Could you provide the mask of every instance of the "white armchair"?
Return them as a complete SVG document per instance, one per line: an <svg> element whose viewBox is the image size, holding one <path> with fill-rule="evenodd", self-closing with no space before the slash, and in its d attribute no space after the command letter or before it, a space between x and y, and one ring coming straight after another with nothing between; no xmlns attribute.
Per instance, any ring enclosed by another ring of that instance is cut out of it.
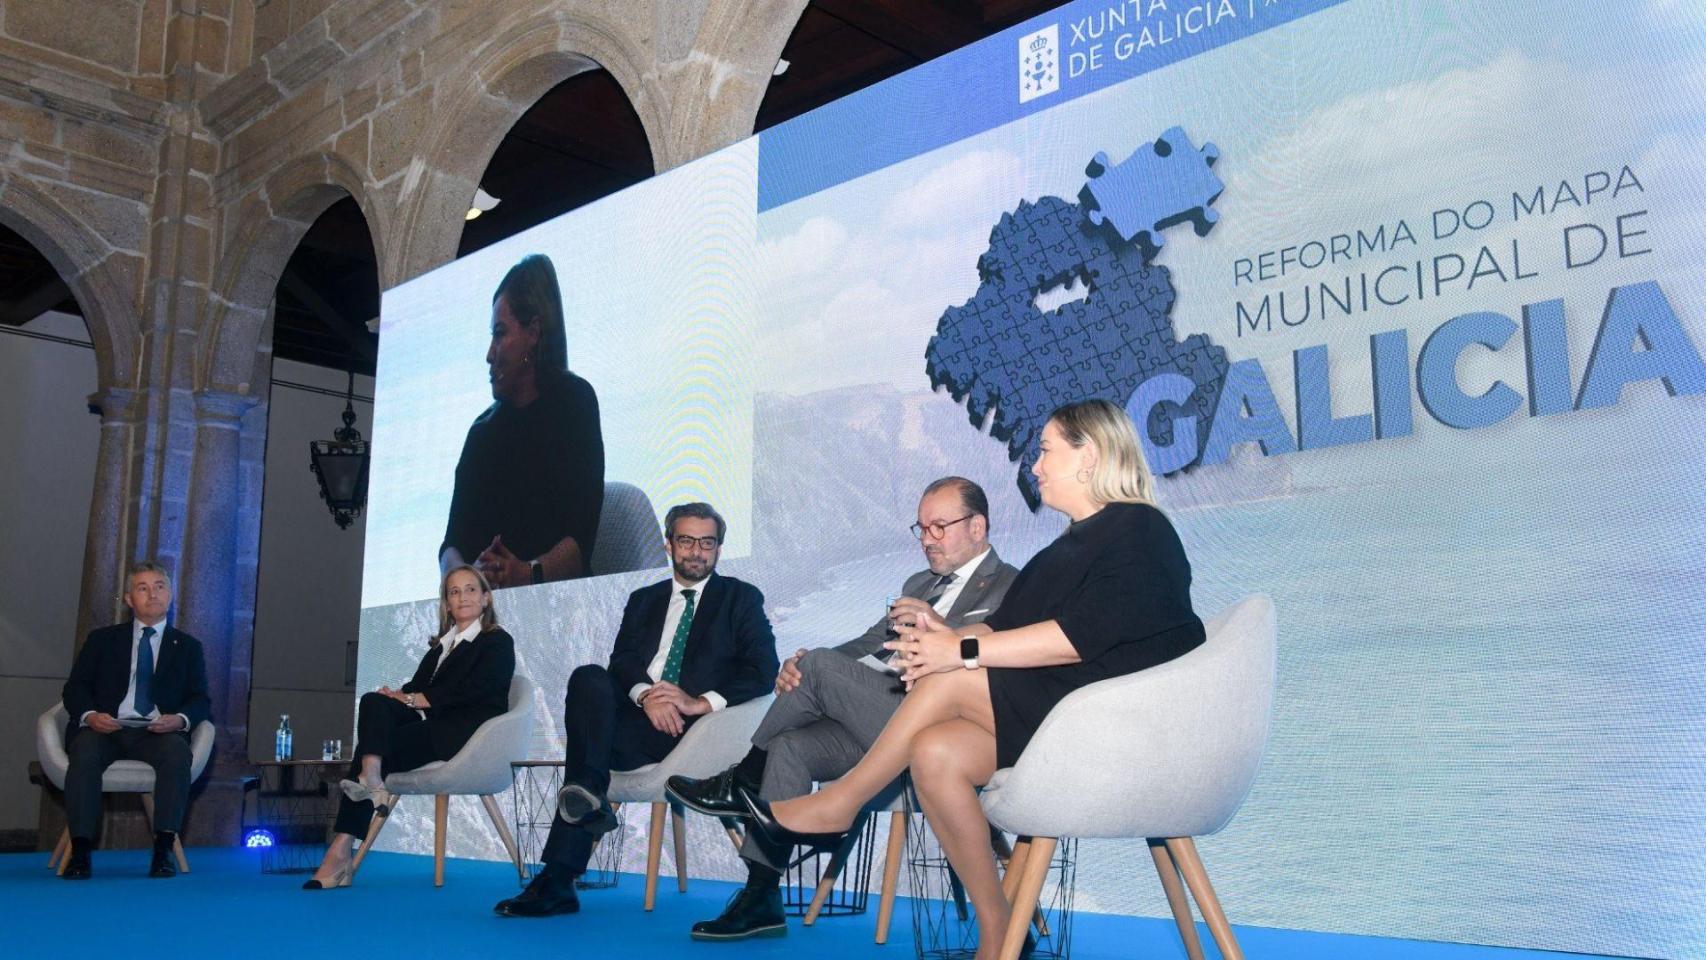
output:
<svg viewBox="0 0 1706 960"><path fill-rule="evenodd" d="M57 703L39 716L36 729L38 757L44 774L62 792L69 763L64 735L70 717L62 704ZM103 774L102 793L140 793L152 829L155 776L154 769L142 761L120 760L111 764ZM199 779L209 760L215 737L215 729L211 722L203 721L196 726L191 735L191 782ZM69 830L62 831L48 865L61 875L64 871L70 844ZM190 871L181 840L174 840L174 851L181 874Z"/></svg>
<svg viewBox="0 0 1706 960"><path fill-rule="evenodd" d="M767 695L705 716L693 724L665 759L633 770L612 772L608 797L612 803L651 803L651 816L648 846L644 910L651 911L655 904L665 812L669 809L664 787L669 777L679 775L694 778L709 777L739 762L750 749L752 737L774 697ZM675 810L671 823L679 891L685 892L687 883L685 822L683 812Z"/></svg>
<svg viewBox="0 0 1706 960"><path fill-rule="evenodd" d="M1258 595L1246 598L1206 623L1207 642L1187 655L1148 670L1096 683L1071 693L1051 711L1014 766L997 772L980 797L990 824L1028 838L1015 848L1003 886L1015 906L1001 955L1004 960L1017 957L1059 837L1146 838L1190 960L1200 960L1202 952L1179 876L1181 871L1224 958L1243 957L1191 838L1218 832L1233 817L1251 787L1267 743L1276 676L1276 619L1271 599Z"/></svg>
<svg viewBox="0 0 1706 960"><path fill-rule="evenodd" d="M385 789L398 797L423 794L435 796L434 886L443 887L449 801L452 795L478 795L491 822L514 862L520 863L516 845L496 802L496 795L509 790L512 783L510 761L527 757L531 740L534 685L527 677L516 675L511 680L508 711L483 723L457 754L448 761L435 761L419 768L385 776ZM384 826L387 816L375 816L351 868L352 879Z"/></svg>

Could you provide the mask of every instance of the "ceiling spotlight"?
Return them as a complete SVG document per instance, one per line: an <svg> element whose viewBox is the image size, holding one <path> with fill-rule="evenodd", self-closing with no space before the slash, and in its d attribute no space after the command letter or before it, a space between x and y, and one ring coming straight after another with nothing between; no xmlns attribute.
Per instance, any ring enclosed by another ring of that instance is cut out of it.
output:
<svg viewBox="0 0 1706 960"><path fill-rule="evenodd" d="M780 77L788 70L791 65L790 60L779 58L773 69L772 77Z"/></svg>
<svg viewBox="0 0 1706 960"><path fill-rule="evenodd" d="M471 221L500 204L501 200L488 193L482 188L477 188L476 193L471 206L465 215L465 220Z"/></svg>

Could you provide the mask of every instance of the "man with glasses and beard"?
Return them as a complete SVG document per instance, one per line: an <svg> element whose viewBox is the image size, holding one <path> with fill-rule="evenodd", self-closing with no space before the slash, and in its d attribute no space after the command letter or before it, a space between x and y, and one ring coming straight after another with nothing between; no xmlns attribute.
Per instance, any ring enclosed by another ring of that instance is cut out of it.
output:
<svg viewBox="0 0 1706 960"><path fill-rule="evenodd" d="M669 509L665 519L666 545L673 567L673 578L636 590L628 599L608 667L591 664L577 668L568 680L564 712L565 748L564 784L542 858L545 867L522 893L493 907L503 917L537 917L579 911L574 880L584 873L595 841L618 824L607 798L611 770L629 770L663 760L698 717L769 693L779 668L772 629L764 613L762 593L749 583L714 573L727 524L708 503L689 503Z"/></svg>
<svg viewBox="0 0 1706 960"><path fill-rule="evenodd" d="M988 499L980 486L966 478L950 476L931 483L923 492L912 529L928 567L910 576L888 614L858 637L833 647L799 651L786 661L776 679L777 698L754 734L752 751L737 766L705 780L671 777L666 788L671 797L704 814L742 817L747 811L743 791L773 802L810 794L813 784L841 777L865 754L905 696L905 688L890 671L884 642L894 638L893 625L920 623L957 629L982 621L998 607L1018 572L989 545ZM741 852L749 873L746 885L732 896L721 916L694 924L690 935L697 940L729 940L786 934L779 884L788 851L767 845L758 831L748 830Z"/></svg>

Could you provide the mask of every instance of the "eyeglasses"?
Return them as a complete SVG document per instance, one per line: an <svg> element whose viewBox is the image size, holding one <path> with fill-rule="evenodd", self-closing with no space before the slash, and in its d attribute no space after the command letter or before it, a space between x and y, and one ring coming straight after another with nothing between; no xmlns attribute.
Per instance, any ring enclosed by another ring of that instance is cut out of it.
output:
<svg viewBox="0 0 1706 960"><path fill-rule="evenodd" d="M972 513L955 520L946 522L935 522L927 524L913 523L909 528L916 539L923 540L927 531L934 539L942 539L946 534L949 527L968 520L977 515Z"/></svg>
<svg viewBox="0 0 1706 960"><path fill-rule="evenodd" d="M710 552L716 550L720 545L720 539L714 536L696 537L681 535L672 538L673 543L678 550L688 550L696 545L701 551Z"/></svg>

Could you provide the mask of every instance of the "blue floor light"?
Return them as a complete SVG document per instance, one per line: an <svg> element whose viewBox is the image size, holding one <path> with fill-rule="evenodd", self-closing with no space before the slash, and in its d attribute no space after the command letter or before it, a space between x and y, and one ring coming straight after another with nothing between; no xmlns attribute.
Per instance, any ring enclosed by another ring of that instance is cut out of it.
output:
<svg viewBox="0 0 1706 960"><path fill-rule="evenodd" d="M252 849L272 848L275 844L275 837L270 831L263 829L253 829L246 834L244 840L244 847Z"/></svg>

